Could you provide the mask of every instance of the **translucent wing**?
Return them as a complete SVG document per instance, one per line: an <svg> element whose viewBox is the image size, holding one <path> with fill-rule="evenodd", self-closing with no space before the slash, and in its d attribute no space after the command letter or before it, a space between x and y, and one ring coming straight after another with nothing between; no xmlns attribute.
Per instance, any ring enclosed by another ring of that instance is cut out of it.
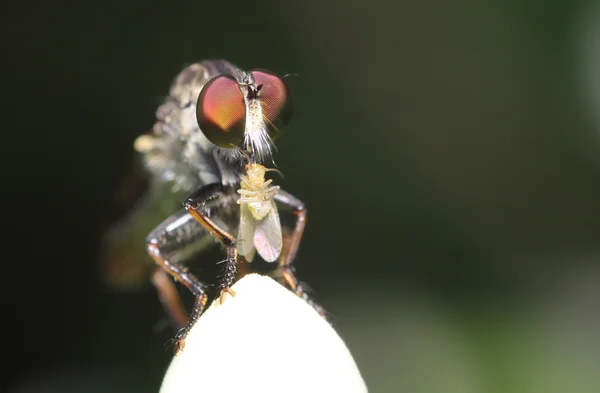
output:
<svg viewBox="0 0 600 393"><path fill-rule="evenodd" d="M281 224L275 202L271 199L270 203L271 207L270 212L261 220L256 223L256 229L254 235L254 244L260 256L267 262L274 262L279 256L282 249L282 239Z"/></svg>
<svg viewBox="0 0 600 393"><path fill-rule="evenodd" d="M246 203L240 205L240 219L239 230L237 240L237 248L240 255L244 256L247 261L251 262L255 254L255 251L253 241L257 224Z"/></svg>

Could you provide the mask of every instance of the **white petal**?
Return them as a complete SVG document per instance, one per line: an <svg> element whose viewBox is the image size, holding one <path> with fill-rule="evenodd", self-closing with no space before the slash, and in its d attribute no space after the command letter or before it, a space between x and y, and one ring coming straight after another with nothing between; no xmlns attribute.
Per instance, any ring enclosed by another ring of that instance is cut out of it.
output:
<svg viewBox="0 0 600 393"><path fill-rule="evenodd" d="M268 277L252 274L244 277L231 288L238 294L226 299L222 305L215 301L191 330L186 340L185 347L173 360L164 378L160 393L339 393L366 393L367 389L358 369L348 349L332 327L307 303Z"/></svg>

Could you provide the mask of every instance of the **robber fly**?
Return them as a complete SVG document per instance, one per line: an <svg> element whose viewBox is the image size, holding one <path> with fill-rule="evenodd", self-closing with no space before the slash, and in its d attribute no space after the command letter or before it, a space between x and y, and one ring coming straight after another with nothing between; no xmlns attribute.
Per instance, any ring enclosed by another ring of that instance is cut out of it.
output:
<svg viewBox="0 0 600 393"><path fill-rule="evenodd" d="M292 114L292 96L284 79L269 71L258 69L244 72L225 60L209 60L193 64L182 70L172 83L169 95L156 112L157 121L150 132L137 138L134 147L142 161L137 173L147 180L122 200L136 199L126 217L110 230L107 237L106 278L115 286L125 287L138 285L141 278L150 277L168 314L179 329L176 338L180 349L187 333L206 307L210 286L197 278L190 267L198 262L215 264L219 261L202 261L202 254L211 244L220 243L226 249L226 258L221 264L221 274L214 285L217 294L223 296L240 276L252 271L250 263L257 252L264 261L274 266L271 275L285 286L310 303L324 316L323 310L308 298L302 284L296 279L292 265L305 227L307 210L300 200L264 179L268 170L262 163L273 162L274 142L289 124ZM187 315L172 278L186 287L195 296L194 309ZM290 225L281 223L277 207L292 213L295 222ZM143 264L144 258L156 263ZM238 239L232 235L237 228Z"/></svg>

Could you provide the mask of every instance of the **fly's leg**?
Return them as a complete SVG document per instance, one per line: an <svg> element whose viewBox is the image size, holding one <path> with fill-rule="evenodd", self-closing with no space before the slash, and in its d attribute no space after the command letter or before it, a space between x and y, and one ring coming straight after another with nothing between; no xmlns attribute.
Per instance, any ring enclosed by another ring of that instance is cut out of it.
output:
<svg viewBox="0 0 600 393"><path fill-rule="evenodd" d="M220 303L224 301L226 292L234 297L235 292L230 288L235 280L237 265L237 251L235 238L219 226L209 218L210 212L207 208L207 203L220 198L226 197L227 194L223 185L216 183L201 188L187 198L183 205L193 218L198 222L227 248L227 256L225 262L223 276L219 284L220 296Z"/></svg>
<svg viewBox="0 0 600 393"><path fill-rule="evenodd" d="M152 283L156 288L162 305L169 315L171 322L179 330L188 324L188 316L185 310L179 294L175 286L173 281L162 268L157 267L153 273L151 279Z"/></svg>
<svg viewBox="0 0 600 393"><path fill-rule="evenodd" d="M158 273L153 274L153 282L157 288L162 302L173 320L182 325L175 338L177 351L183 348L185 337L202 312L207 300L205 285L196 278L182 262L178 261L178 257L190 250L196 252L198 247L202 245L202 241L209 237L207 233L186 211L182 210L167 219L151 232L147 239L147 252L162 270L184 285L192 292L196 299L193 309L188 320L185 314L181 301L172 283L166 283L165 277Z"/></svg>
<svg viewBox="0 0 600 393"><path fill-rule="evenodd" d="M293 263L301 241L306 223L307 210L302 201L283 190L279 190L274 199L279 203L287 207L291 208L296 218L296 223L292 232L290 244L282 254L278 262L281 269L281 276L288 288L308 303L324 318L326 318L326 313L324 309L310 298L303 284L296 279Z"/></svg>

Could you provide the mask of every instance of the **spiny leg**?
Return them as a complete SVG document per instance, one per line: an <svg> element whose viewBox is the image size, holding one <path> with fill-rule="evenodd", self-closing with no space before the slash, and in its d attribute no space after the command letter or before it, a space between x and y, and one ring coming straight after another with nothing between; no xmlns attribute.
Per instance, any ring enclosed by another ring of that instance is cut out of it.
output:
<svg viewBox="0 0 600 393"><path fill-rule="evenodd" d="M199 223L227 248L227 256L224 262L225 264L223 276L219 285L220 295L220 302L224 302L226 292L233 296L236 294L230 288L236 278L237 252L235 238L219 226L209 218L210 212L206 206L208 202L228 196L224 186L218 182L201 188L188 197L184 203L185 208L195 220Z"/></svg>
<svg viewBox="0 0 600 393"><path fill-rule="evenodd" d="M185 337L203 310L203 306L206 302L207 297L205 287L189 270L183 263L177 261L177 257L190 249L194 252L201 251L204 246L203 240L211 238L208 234L184 209L167 219L151 232L147 239L147 250L158 266L188 288L197 299L189 319L178 331L175 339L177 340L176 351L183 347ZM152 277L159 280L157 287L162 301L166 300L166 309L174 320L181 319L179 307L180 300L178 295L171 300L169 290L161 280L160 274Z"/></svg>
<svg viewBox="0 0 600 393"><path fill-rule="evenodd" d="M322 317L326 318L326 313L324 309L309 297L302 283L297 280L293 264L301 241L306 223L307 210L302 201L282 189L274 197L277 202L292 209L296 217L296 223L294 227L293 232L289 235L291 239L288 248L283 251L278 263L281 269L281 276L285 283L289 288L313 307Z"/></svg>
<svg viewBox="0 0 600 393"><path fill-rule="evenodd" d="M205 295L201 296L196 296L192 310L190 314L189 323L179 330L174 340L176 341L176 352L182 350L185 346L185 338L191 329L199 319L205 309L207 303L208 297Z"/></svg>

